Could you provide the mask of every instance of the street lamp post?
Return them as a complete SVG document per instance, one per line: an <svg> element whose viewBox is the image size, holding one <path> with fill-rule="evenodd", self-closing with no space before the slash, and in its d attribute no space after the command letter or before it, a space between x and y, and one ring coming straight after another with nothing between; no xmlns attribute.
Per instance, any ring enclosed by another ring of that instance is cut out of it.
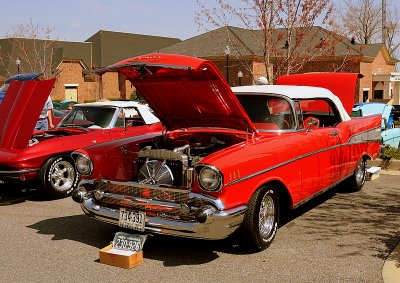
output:
<svg viewBox="0 0 400 283"><path fill-rule="evenodd" d="M20 66L21 62L19 58L17 58L15 62L17 66L17 73L20 74Z"/></svg>
<svg viewBox="0 0 400 283"><path fill-rule="evenodd" d="M243 85L242 84L242 82L243 72L239 70L238 74L237 74L239 82L239 86Z"/></svg>
<svg viewBox="0 0 400 283"><path fill-rule="evenodd" d="M229 56L231 51L230 50L229 46L227 45L225 49L224 53L226 57L226 78L229 86Z"/></svg>

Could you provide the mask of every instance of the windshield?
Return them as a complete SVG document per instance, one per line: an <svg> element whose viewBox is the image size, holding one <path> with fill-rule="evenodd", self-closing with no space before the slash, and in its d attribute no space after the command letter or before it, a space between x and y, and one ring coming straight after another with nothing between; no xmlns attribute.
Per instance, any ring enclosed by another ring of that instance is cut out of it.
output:
<svg viewBox="0 0 400 283"><path fill-rule="evenodd" d="M9 84L3 84L0 88L0 92L6 92L9 86Z"/></svg>
<svg viewBox="0 0 400 283"><path fill-rule="evenodd" d="M61 122L60 127L67 127L76 126L84 128L110 128L112 127L111 123L117 108L111 107L93 107L75 106L67 115Z"/></svg>
<svg viewBox="0 0 400 283"><path fill-rule="evenodd" d="M280 130L295 129L296 125L292 109L290 103L284 98L273 95L257 95L247 94L245 95L237 95L238 99L256 128L260 130Z"/></svg>
<svg viewBox="0 0 400 283"><path fill-rule="evenodd" d="M0 103L1 103L3 99L8 88L9 84L5 84L1 86L0 89Z"/></svg>

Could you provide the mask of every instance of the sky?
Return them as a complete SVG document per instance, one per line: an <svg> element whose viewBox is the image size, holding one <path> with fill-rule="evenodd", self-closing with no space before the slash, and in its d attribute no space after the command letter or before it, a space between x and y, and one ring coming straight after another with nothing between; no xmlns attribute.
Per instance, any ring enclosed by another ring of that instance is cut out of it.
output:
<svg viewBox="0 0 400 283"><path fill-rule="evenodd" d="M183 40L200 34L197 25L194 21L195 11L199 9L195 0L60 0L24 0L20 1L0 0L2 11L0 18L0 37L3 38L6 33L10 31L11 27L29 23L30 19L41 27L53 27L53 34L56 39L70 41L84 41L100 30L104 30L178 38Z"/></svg>
<svg viewBox="0 0 400 283"><path fill-rule="evenodd" d="M16 1L0 0L2 11L0 18L0 37L2 38L10 31L12 26L27 25L31 18L33 23L43 28L49 27L53 29L52 35L53 39L72 41L84 41L99 31L103 30L160 36L177 38L184 40L203 33L194 21L195 13L199 8L195 0L33 0L22 0ZM387 0L400 6L399 0ZM334 0L338 5L345 0ZM212 0L204 0L205 3L212 3Z"/></svg>

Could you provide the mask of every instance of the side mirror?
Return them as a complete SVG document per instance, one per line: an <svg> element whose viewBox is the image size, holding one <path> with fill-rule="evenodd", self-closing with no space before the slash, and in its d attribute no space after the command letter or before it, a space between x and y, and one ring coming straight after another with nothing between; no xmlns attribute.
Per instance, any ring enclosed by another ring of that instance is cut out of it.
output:
<svg viewBox="0 0 400 283"><path fill-rule="evenodd" d="M382 117L382 119L384 126L383 130L385 130L389 128L388 121L386 117Z"/></svg>
<svg viewBox="0 0 400 283"><path fill-rule="evenodd" d="M304 120L304 125L307 131L308 132L315 129L319 127L319 119L318 119L314 117L309 117Z"/></svg>

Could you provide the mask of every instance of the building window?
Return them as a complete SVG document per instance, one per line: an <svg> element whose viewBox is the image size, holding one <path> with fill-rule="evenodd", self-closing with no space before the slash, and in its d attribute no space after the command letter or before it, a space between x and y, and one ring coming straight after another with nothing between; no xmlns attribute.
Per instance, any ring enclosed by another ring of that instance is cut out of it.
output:
<svg viewBox="0 0 400 283"><path fill-rule="evenodd" d="M383 99L383 90L375 90L374 93L374 99Z"/></svg>
<svg viewBox="0 0 400 283"><path fill-rule="evenodd" d="M369 89L364 89L363 92L363 96L362 101L365 102L369 99Z"/></svg>

